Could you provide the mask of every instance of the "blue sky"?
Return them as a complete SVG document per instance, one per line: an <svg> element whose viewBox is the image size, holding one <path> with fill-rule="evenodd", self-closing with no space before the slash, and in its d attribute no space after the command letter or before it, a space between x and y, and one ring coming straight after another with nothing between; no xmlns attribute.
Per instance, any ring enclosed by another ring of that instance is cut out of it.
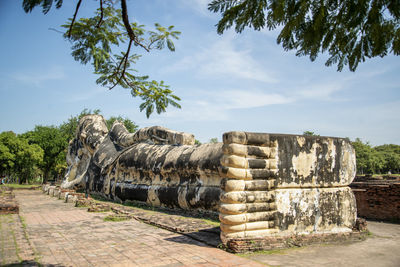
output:
<svg viewBox="0 0 400 267"><path fill-rule="evenodd" d="M156 21L164 26L175 25L176 29L182 32L180 39L175 42L176 52L158 51L147 53L139 49L134 52L143 54L135 69L155 80L164 80L182 100L182 109L169 108L163 115L153 114L149 120L139 111L140 99L132 98L129 91L121 88L110 90L97 85L90 65L81 65L70 56L70 43L62 38L61 34L48 29L57 28L73 15L76 1L66 1L60 10L52 10L44 16L39 8L30 14L24 14L20 1L10 0L0 0L0 100L0 132L8 130L20 133L33 129L35 125L58 125L84 109L100 109L105 116L120 115L130 118L142 127L157 125L192 133L203 143L216 136L220 140L224 132L233 130L276 133L300 134L308 129L322 135L354 138L358 137L375 145L387 143L400 144L400 58L392 55L382 58L371 59L360 65L355 73L345 70L336 73L336 67L325 67L326 55L322 55L313 63L306 57L296 57L294 52L286 52L276 42L277 32L247 30L241 34L230 31L218 36L215 26L220 16L206 11L208 0L142 0L128 1L130 20L147 25L150 30ZM82 4L79 16L90 16L98 3L93 0L85 0Z"/></svg>

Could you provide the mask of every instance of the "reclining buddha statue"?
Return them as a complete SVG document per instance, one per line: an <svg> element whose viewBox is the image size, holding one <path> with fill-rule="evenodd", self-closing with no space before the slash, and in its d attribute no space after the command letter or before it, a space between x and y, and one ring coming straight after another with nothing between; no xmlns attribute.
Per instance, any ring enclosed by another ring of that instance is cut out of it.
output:
<svg viewBox="0 0 400 267"><path fill-rule="evenodd" d="M99 115L87 115L80 120L74 139L70 142L67 157L68 168L62 186L64 188L83 188L92 194L99 194L107 198L118 201L134 200L144 202L149 205L193 210L200 209L218 213L221 224L221 239L226 243L229 239L293 235L291 234L334 233L351 232L356 220L356 207L354 195L348 186L355 176L355 153L348 139L331 137L242 132L228 132L223 135L223 142L195 145L193 135L156 126L140 129L134 133L129 133L121 122L116 121L108 131L104 118Z"/></svg>

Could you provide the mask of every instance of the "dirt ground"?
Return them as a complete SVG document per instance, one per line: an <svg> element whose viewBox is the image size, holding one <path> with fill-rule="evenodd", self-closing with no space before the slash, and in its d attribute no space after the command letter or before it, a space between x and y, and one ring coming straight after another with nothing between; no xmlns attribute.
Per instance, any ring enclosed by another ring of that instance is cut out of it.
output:
<svg viewBox="0 0 400 267"><path fill-rule="evenodd" d="M396 224L368 221L368 229L372 234L364 241L346 244L324 245L317 245L299 248L294 248L285 250L250 254L242 255L245 257L270 266L372 266L376 267L381 266L387 266L400 267L400 224Z"/></svg>

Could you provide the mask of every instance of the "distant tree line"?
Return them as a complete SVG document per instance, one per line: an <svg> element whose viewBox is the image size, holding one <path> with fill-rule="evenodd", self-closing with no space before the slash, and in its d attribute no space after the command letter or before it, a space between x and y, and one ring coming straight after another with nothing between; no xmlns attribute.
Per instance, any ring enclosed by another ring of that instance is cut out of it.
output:
<svg viewBox="0 0 400 267"><path fill-rule="evenodd" d="M76 129L80 119L85 115L94 114L100 114L100 110L96 110L92 111L85 108L79 115L72 116L65 122L58 126L47 126L37 125L33 130L20 134L16 134L11 131L0 132L0 174L1 178L6 178L8 182L24 183L31 182L46 182L50 180L62 177L66 168L66 157L69 141L74 138ZM124 123L129 132L133 132L137 130L138 126L129 119L119 116L112 116L106 120L109 130L116 119Z"/></svg>
<svg viewBox="0 0 400 267"><path fill-rule="evenodd" d="M367 142L363 143L358 137L352 144L356 152L357 170L357 174L386 174L390 173L393 174L395 173L400 174L400 145L390 144L386 144L373 147Z"/></svg>

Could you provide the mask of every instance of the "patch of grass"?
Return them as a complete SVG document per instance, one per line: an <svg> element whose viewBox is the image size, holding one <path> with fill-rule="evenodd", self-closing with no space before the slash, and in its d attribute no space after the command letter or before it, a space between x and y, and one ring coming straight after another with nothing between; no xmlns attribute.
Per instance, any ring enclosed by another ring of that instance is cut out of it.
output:
<svg viewBox="0 0 400 267"><path fill-rule="evenodd" d="M128 220L130 219L129 217L125 216L111 215L109 215L104 218L104 221L117 222Z"/></svg>
<svg viewBox="0 0 400 267"><path fill-rule="evenodd" d="M157 211L161 210L153 206L150 206L141 202L132 200L127 200L123 202L122 205L125 206L131 207L147 211Z"/></svg>
<svg viewBox="0 0 400 267"><path fill-rule="evenodd" d="M18 246L16 239L15 233L13 227L12 229L11 227L10 232L12 236L15 249L15 252L17 257L20 262L22 262L22 259L19 254L20 254L20 248ZM11 222L12 222L14 226L14 222L12 218L13 217L10 217L11 219L10 223Z"/></svg>
<svg viewBox="0 0 400 267"><path fill-rule="evenodd" d="M4 255L4 240L5 239L1 238L1 255ZM0 218L0 233L2 233L2 218L5 218L6 215L1 215ZM5 265L5 258L3 258L1 262L2 265Z"/></svg>
<svg viewBox="0 0 400 267"><path fill-rule="evenodd" d="M102 203L113 203L113 205L120 205L131 208L134 210L143 212L151 214L158 213L158 216L162 216L175 215L181 216L182 220L195 218L202 219L205 223L214 227L219 227L220 223L217 216L215 218L209 215L205 214L196 215L194 210L190 213L184 210L167 208L168 207L159 207L151 206L143 202L132 200L126 200L121 203L117 203L101 195L95 194L91 194L91 196L95 202Z"/></svg>
<svg viewBox="0 0 400 267"><path fill-rule="evenodd" d="M36 184L18 184L12 183L10 184L6 184L0 185L2 187L8 187L18 189L28 189L36 186L40 186Z"/></svg>
<svg viewBox="0 0 400 267"><path fill-rule="evenodd" d="M75 207L82 208L89 207L90 205L91 204L87 201L81 201L79 200L75 202Z"/></svg>
<svg viewBox="0 0 400 267"><path fill-rule="evenodd" d="M207 219L203 218L202 221L203 221L207 224L213 226L218 227L220 226L220 222L216 220L211 219Z"/></svg>
<svg viewBox="0 0 400 267"><path fill-rule="evenodd" d="M29 237L27 230L27 226L25 218L23 216L19 215L19 218L23 229L24 235L24 236L32 249L34 254L34 259L36 263L40 266L41 266L40 261L39 263L40 256L32 244Z"/></svg>
<svg viewBox="0 0 400 267"><path fill-rule="evenodd" d="M371 176L376 177L391 176L399 177L400 175L400 174L374 174Z"/></svg>
<svg viewBox="0 0 400 267"><path fill-rule="evenodd" d="M23 228L24 229L26 230L27 227L25 219L23 216L19 215L20 220Z"/></svg>
<svg viewBox="0 0 400 267"><path fill-rule="evenodd" d="M94 199L96 201L106 201L109 200L100 195L94 194L90 194L90 197Z"/></svg>
<svg viewBox="0 0 400 267"><path fill-rule="evenodd" d="M234 254L243 257L249 257L257 255L274 255L278 254L282 255L286 254L287 251L298 250L305 248L303 247L293 247L289 248L281 249L265 250L261 250L252 252L240 253Z"/></svg>
<svg viewBox="0 0 400 267"><path fill-rule="evenodd" d="M89 212L94 213L106 213L111 211L109 210L97 209L99 210L92 210Z"/></svg>

